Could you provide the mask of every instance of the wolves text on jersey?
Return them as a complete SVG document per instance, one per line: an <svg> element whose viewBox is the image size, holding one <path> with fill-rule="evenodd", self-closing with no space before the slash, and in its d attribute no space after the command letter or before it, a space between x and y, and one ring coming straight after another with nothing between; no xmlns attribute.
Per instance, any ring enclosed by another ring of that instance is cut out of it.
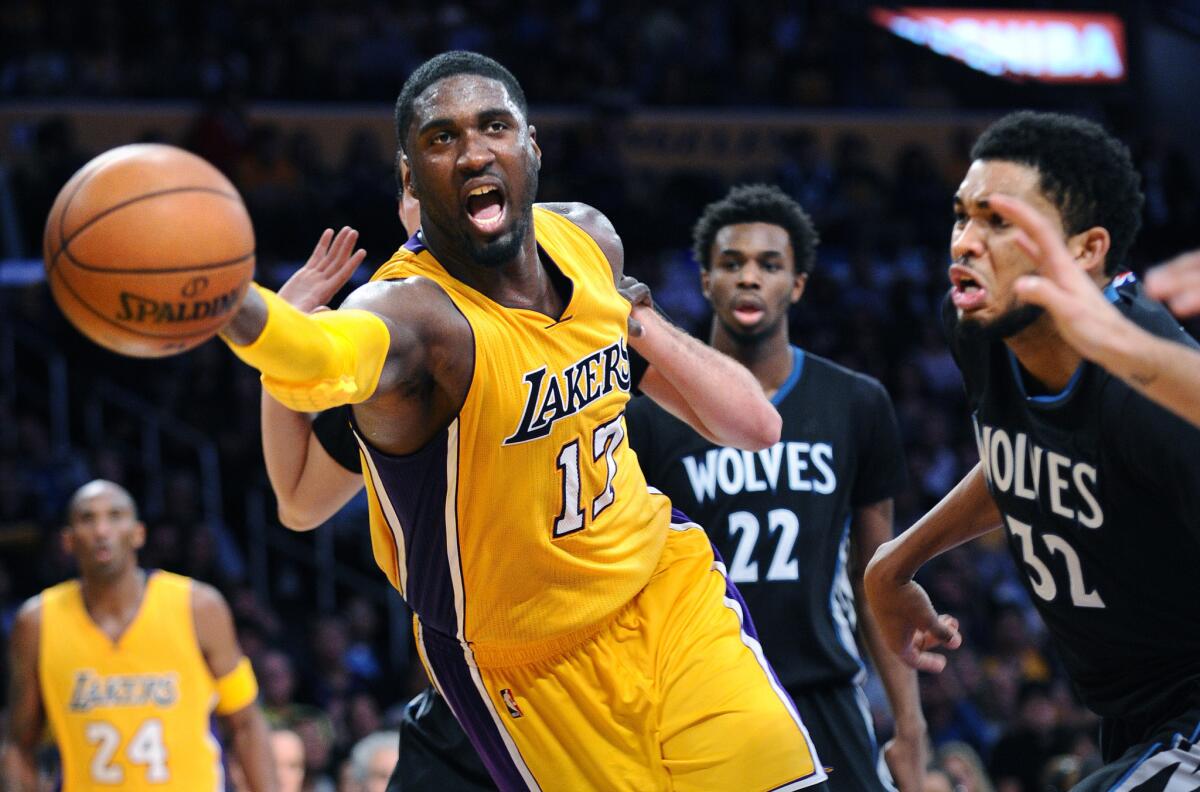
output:
<svg viewBox="0 0 1200 792"><path fill-rule="evenodd" d="M1048 504L1051 512L1087 528L1096 529L1103 525L1104 515L1096 495L1097 471L1093 465L1074 461L1066 456L1044 448L1032 442L1026 433L1018 431L1011 436L1006 430L981 423L976 416L974 420L976 440L985 477L994 491L1024 499Z"/></svg>
<svg viewBox="0 0 1200 792"><path fill-rule="evenodd" d="M821 494L831 494L838 482L832 466L833 449L830 444L786 441L755 453L728 447L709 449L703 457L686 456L682 460L698 503L715 498L718 485L727 496L742 492L777 491L781 476L785 476L786 487L793 491L811 491Z"/></svg>
<svg viewBox="0 0 1200 792"><path fill-rule="evenodd" d="M628 352L623 338L606 347L594 351L567 367L560 373L549 373L545 366L524 374L523 380L528 387L527 401L517 431L503 441L504 445L516 444L544 437L549 434L555 422L576 413L589 404L616 389L628 392L631 386Z"/></svg>
<svg viewBox="0 0 1200 792"><path fill-rule="evenodd" d="M95 708L128 707L151 705L162 708L172 706L178 699L178 673L101 675L91 669L83 669L76 672L69 705L70 710L76 712L87 712Z"/></svg>

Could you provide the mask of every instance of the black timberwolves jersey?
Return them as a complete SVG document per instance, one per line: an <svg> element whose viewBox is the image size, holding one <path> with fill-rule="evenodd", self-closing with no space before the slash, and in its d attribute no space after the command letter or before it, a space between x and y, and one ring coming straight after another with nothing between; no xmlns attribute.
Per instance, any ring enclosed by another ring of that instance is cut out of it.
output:
<svg viewBox="0 0 1200 792"><path fill-rule="evenodd" d="M627 409L628 436L650 485L669 495L673 505L704 527L724 560L728 575L744 596L768 657L784 686L790 689L852 681L863 670L855 641L856 617L847 569L850 519L853 509L895 496L904 485L905 466L893 408L881 384L794 347L793 371L773 400L783 419L781 442L757 453L716 446L644 397L631 401Z"/></svg>
<svg viewBox="0 0 1200 792"><path fill-rule="evenodd" d="M1197 604L1197 582L1200 578L1200 431L1146 399L1101 368L1085 362L1060 394L1031 396L1028 386L1032 381L1002 341L990 342L956 333L957 316L948 299L943 305L943 320L953 352L963 374L985 478L1004 519L1008 544L1032 600L1043 616L1069 674L1086 704L1101 716L1157 715L1185 708L1200 695L1200 608ZM1123 314L1152 334L1196 346L1163 307L1141 296L1138 284L1127 282L1105 291Z"/></svg>

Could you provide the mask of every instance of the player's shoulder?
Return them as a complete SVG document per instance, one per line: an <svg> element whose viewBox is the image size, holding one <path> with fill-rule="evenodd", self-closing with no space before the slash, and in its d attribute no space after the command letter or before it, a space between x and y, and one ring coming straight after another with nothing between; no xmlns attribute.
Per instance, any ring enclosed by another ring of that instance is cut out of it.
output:
<svg viewBox="0 0 1200 792"><path fill-rule="evenodd" d="M1111 287L1116 290L1118 297L1117 306L1133 323L1153 334L1169 340L1174 340L1197 348L1197 343L1183 328L1178 321L1165 306L1147 296L1142 289L1140 283L1130 275L1115 278Z"/></svg>
<svg viewBox="0 0 1200 792"><path fill-rule="evenodd" d="M31 597L21 604L15 615L13 626L14 632L19 629L37 629L41 621L45 591Z"/></svg>
<svg viewBox="0 0 1200 792"><path fill-rule="evenodd" d="M803 377L811 377L814 384L819 385L823 394L834 388L843 394L869 400L875 399L880 396L887 397L886 390L880 381L871 375L854 370L816 354L805 351L803 364L804 368Z"/></svg>
<svg viewBox="0 0 1200 792"><path fill-rule="evenodd" d="M371 281L355 289L339 308L365 310L410 329L434 332L466 322L461 313L443 286L431 278L424 275L412 275L402 278Z"/></svg>
<svg viewBox="0 0 1200 792"><path fill-rule="evenodd" d="M581 202L552 202L535 204L537 207L564 217L589 235L605 255L615 272L621 272L623 268L623 244L614 226L604 214L594 207Z"/></svg>

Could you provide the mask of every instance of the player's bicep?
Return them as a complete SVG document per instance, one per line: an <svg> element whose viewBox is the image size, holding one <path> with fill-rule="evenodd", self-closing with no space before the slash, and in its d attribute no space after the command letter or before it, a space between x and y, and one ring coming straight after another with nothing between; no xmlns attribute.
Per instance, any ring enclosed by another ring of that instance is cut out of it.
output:
<svg viewBox="0 0 1200 792"><path fill-rule="evenodd" d="M214 587L192 580L191 602L197 640L211 674L218 679L233 671L243 655L237 639L231 612L223 596Z"/></svg>
<svg viewBox="0 0 1200 792"><path fill-rule="evenodd" d="M342 307L364 309L376 314L383 320L389 334L389 347L378 384L369 402L380 397L423 392L435 376L437 368L432 351L441 348L462 348L471 344L469 325L444 291L430 280L415 277L402 281L379 282L368 284L350 295Z"/></svg>
<svg viewBox="0 0 1200 792"><path fill-rule="evenodd" d="M43 731L44 717L38 674L38 658L40 634L40 606L38 600L32 600L22 608L15 621L10 638L9 656L10 660L10 675L8 687L9 705L9 723L8 732L12 741L23 751L32 750L40 740Z"/></svg>

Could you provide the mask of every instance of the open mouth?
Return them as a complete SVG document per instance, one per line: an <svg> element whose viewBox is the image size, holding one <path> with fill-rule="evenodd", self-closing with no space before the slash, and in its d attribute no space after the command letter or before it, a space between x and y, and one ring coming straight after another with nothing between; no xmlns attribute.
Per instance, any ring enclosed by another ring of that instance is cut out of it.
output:
<svg viewBox="0 0 1200 792"><path fill-rule="evenodd" d="M959 264L951 265L949 274L952 285L951 298L954 305L959 311L968 312L977 310L985 304L988 294L987 290L976 278L972 270Z"/></svg>
<svg viewBox="0 0 1200 792"><path fill-rule="evenodd" d="M506 205L503 193L496 185L484 185L473 188L466 196L466 208L467 214L474 226L483 233L491 233L498 229L504 220Z"/></svg>
<svg viewBox="0 0 1200 792"><path fill-rule="evenodd" d="M733 306L732 313L735 319L744 326L751 326L759 323L765 317L765 308L759 300L748 298L741 298L736 300Z"/></svg>

